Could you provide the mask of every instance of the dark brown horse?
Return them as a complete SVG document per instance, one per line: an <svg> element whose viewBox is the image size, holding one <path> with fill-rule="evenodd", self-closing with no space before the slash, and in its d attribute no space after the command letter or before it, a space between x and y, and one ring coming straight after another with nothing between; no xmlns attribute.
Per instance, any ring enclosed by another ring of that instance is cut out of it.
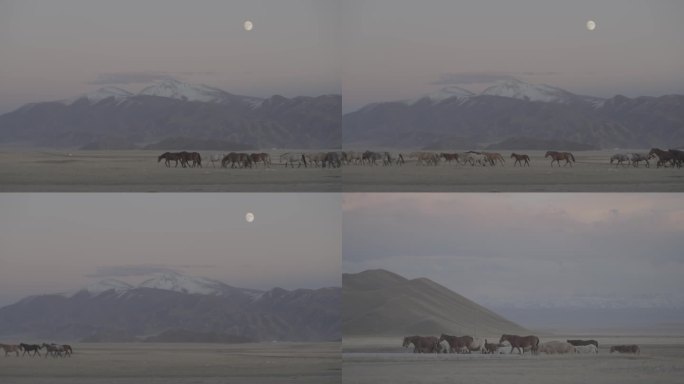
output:
<svg viewBox="0 0 684 384"><path fill-rule="evenodd" d="M522 166L530 166L530 157L526 154L520 154L512 153L510 157L515 159L514 166L516 166L516 164L520 164Z"/></svg>
<svg viewBox="0 0 684 384"><path fill-rule="evenodd" d="M22 356L23 356L27 353L29 353L29 356L33 357L37 355L41 356L39 350L42 349L42 346L35 344L30 344L20 343L19 345L22 350L23 348L23 351ZM30 352L34 352L32 356Z"/></svg>
<svg viewBox="0 0 684 384"><path fill-rule="evenodd" d="M459 162L459 157L458 153L452 153L454 154L446 153L440 153L440 157L444 158L444 159L447 163L451 163L452 161L456 161L457 165Z"/></svg>
<svg viewBox="0 0 684 384"><path fill-rule="evenodd" d="M414 353L439 353L439 341L436 337L430 336L425 337L421 336L408 336L404 338L402 346L407 349L412 343L414 346Z"/></svg>
<svg viewBox="0 0 684 384"><path fill-rule="evenodd" d="M575 159L571 152L567 152L547 151L545 155L545 158L551 157L552 159L551 163L551 167L553 166L553 162L557 162L560 168L560 160L564 160L566 161L564 165L564 166L570 164L571 168L574 161L575 163Z"/></svg>
<svg viewBox="0 0 684 384"><path fill-rule="evenodd" d="M468 348L471 344L473 342L473 338L470 336L463 336L459 337L451 335L442 334L440 337L439 342L446 340L450 347L450 353L460 353L462 349L468 350Z"/></svg>
<svg viewBox="0 0 684 384"><path fill-rule="evenodd" d="M597 341L592 339L593 340L582 340L576 339L578 340L566 340L567 342L568 343L574 346L581 346L592 345L596 346L596 347L598 351L599 346Z"/></svg>
<svg viewBox="0 0 684 384"><path fill-rule="evenodd" d="M526 348L530 348L533 354L537 353L539 346L539 338L533 335L525 336L503 334L500 339L499 344L503 343L504 341L508 341L511 345L511 349L510 353L512 353L514 349L518 349L521 355Z"/></svg>
<svg viewBox="0 0 684 384"><path fill-rule="evenodd" d="M616 352L623 353L627 353L638 354L640 353L640 349L638 345L614 345L616 346L611 346L610 351L610 353Z"/></svg>
<svg viewBox="0 0 684 384"><path fill-rule="evenodd" d="M181 161L181 155L178 153L165 152L157 158L159 163L164 158L166 167L170 167L170 163L171 161L175 161L175 167L179 166L178 165L178 162Z"/></svg>
<svg viewBox="0 0 684 384"><path fill-rule="evenodd" d="M664 166L668 163L674 167L674 156L670 151L666 151L658 148L652 148L649 152L649 158L656 157L658 158L657 167Z"/></svg>

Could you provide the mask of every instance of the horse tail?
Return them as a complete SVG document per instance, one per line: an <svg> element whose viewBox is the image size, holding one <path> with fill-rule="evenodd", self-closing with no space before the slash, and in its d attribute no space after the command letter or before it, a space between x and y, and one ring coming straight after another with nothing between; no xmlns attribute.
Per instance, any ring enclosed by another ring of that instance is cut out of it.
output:
<svg viewBox="0 0 684 384"><path fill-rule="evenodd" d="M573 154L571 153L569 153L569 155L573 162L577 162L576 161Z"/></svg>

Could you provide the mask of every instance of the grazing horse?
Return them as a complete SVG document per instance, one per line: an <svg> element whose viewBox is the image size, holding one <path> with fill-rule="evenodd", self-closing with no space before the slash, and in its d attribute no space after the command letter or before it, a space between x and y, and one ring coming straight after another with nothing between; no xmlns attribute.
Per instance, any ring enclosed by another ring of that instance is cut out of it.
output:
<svg viewBox="0 0 684 384"><path fill-rule="evenodd" d="M485 354L493 354L497 352L499 348L499 344L492 343L488 343L488 342L485 338L485 342L483 352Z"/></svg>
<svg viewBox="0 0 684 384"><path fill-rule="evenodd" d="M640 354L640 349L638 345L614 345L616 346L611 346L610 351L610 353L616 352L621 353L625 353Z"/></svg>
<svg viewBox="0 0 684 384"><path fill-rule="evenodd" d="M539 338L533 335L525 336L503 334L500 339L499 344L504 343L502 342L507 341L511 344L511 349L510 353L512 353L514 349L518 349L519 353L522 354L525 348L531 348L532 353L534 354L538 351L539 345Z"/></svg>
<svg viewBox="0 0 684 384"><path fill-rule="evenodd" d="M436 337L430 336L425 337L421 336L408 336L404 338L402 346L407 349L412 343L414 346L414 353L435 353L439 352L439 341Z"/></svg>
<svg viewBox="0 0 684 384"><path fill-rule="evenodd" d="M571 340L566 340L566 341L574 346L579 346L594 345L598 350L599 346L599 345L597 341L592 339L590 340L586 340L575 339Z"/></svg>
<svg viewBox="0 0 684 384"><path fill-rule="evenodd" d="M515 168L516 164L520 164L521 167L527 165L525 166L530 166L530 157L526 154L520 154L512 153L510 157L515 159L514 166ZM524 165L523 163L524 160Z"/></svg>
<svg viewBox="0 0 684 384"><path fill-rule="evenodd" d="M23 356L27 353L29 353L29 356L33 357L37 355L41 357L41 355L39 351L43 347L37 344L30 344L20 343L20 348L24 350L23 351L22 356ZM32 356L30 352L34 352Z"/></svg>
<svg viewBox="0 0 684 384"><path fill-rule="evenodd" d="M295 161L298 165L298 169L303 163L306 169L307 165L307 160L305 155L301 153L283 153L279 158L281 163L284 161L286 169L289 163L293 169Z"/></svg>
<svg viewBox="0 0 684 384"><path fill-rule="evenodd" d="M649 158L657 157L658 159L657 164L657 168L664 166L668 163L674 166L674 159L673 154L669 151L665 151L658 148L653 148L648 152Z"/></svg>
<svg viewBox="0 0 684 384"><path fill-rule="evenodd" d="M564 160L566 161L564 165L564 166L570 164L571 168L574 161L575 163L575 159L571 152L567 152L547 151L545 155L545 158L551 157L552 159L551 163L551 167L553 166L553 162L557 162L560 168L560 160Z"/></svg>
<svg viewBox="0 0 684 384"><path fill-rule="evenodd" d="M166 152L164 153L158 157L158 164L164 158L166 167L170 167L170 163L171 161L175 161L175 167L179 166L178 165L179 160L182 162L180 154L176 153Z"/></svg>
<svg viewBox="0 0 684 384"><path fill-rule="evenodd" d="M450 352L460 353L463 350L469 351L468 347L473 343L473 338L470 336L463 336L459 337L451 335L441 334L439 341L445 340L449 343L450 347Z"/></svg>
<svg viewBox="0 0 684 384"><path fill-rule="evenodd" d="M630 161L630 157L626 154L616 154L610 157L610 164L613 164L613 162L616 162L616 167L622 164L623 165L627 165Z"/></svg>
<svg viewBox="0 0 684 384"><path fill-rule="evenodd" d="M650 156L648 154L640 153L632 153L631 156L631 162L634 167L638 167L638 163L642 161L646 162L646 166L647 168L650 166L649 161Z"/></svg>
<svg viewBox="0 0 684 384"><path fill-rule="evenodd" d="M556 341L549 341L541 344L539 348L539 352L543 352L547 354L559 354L574 353L576 352L575 347L571 344L566 342Z"/></svg>
<svg viewBox="0 0 684 384"><path fill-rule="evenodd" d="M5 356L8 356L9 353L15 353L17 357L19 357L19 353L21 349L20 345L2 344L0 344L0 349L3 349L5 353Z"/></svg>
<svg viewBox="0 0 684 384"><path fill-rule="evenodd" d="M598 350L596 346L592 344L590 345L586 345L574 346L575 350L575 353L580 354L598 354Z"/></svg>

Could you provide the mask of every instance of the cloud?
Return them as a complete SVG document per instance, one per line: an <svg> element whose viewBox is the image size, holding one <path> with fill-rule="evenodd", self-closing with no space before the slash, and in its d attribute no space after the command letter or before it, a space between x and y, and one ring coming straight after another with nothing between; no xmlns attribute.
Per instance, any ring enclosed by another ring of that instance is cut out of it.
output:
<svg viewBox="0 0 684 384"><path fill-rule="evenodd" d="M107 266L96 267L96 272L84 275L87 277L99 278L118 277L122 277L143 276L156 273L173 272L179 272L184 269L207 268L214 267L210 265L186 265L172 266L160 264L142 264L138 265L129 265Z"/></svg>
<svg viewBox="0 0 684 384"><path fill-rule="evenodd" d="M554 76L560 74L557 72L552 72L547 72L468 72L446 73L441 74L438 80L429 83L435 85L444 85L463 84L461 85L473 84L492 83L500 81L517 80L519 76Z"/></svg>
<svg viewBox="0 0 684 384"><path fill-rule="evenodd" d="M445 73L440 75L438 80L430 84L437 85L466 84L491 83L499 81L512 80L516 80L516 78L510 74L505 73L485 72L462 72L458 73Z"/></svg>
<svg viewBox="0 0 684 384"><path fill-rule="evenodd" d="M215 75L215 72L207 71L185 71L175 72L153 71L144 71L140 72L123 72L103 73L99 74L95 80L88 82L89 84L102 85L125 84L141 84L170 79L177 79L178 76L182 77L195 76L210 76Z"/></svg>

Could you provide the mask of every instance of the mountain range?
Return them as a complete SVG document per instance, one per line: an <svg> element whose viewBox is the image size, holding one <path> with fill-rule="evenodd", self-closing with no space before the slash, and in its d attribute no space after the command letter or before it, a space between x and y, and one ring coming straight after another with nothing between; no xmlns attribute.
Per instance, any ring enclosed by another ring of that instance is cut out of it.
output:
<svg viewBox="0 0 684 384"><path fill-rule="evenodd" d="M416 99L369 104L356 111L345 114L342 119L343 145L347 147L377 147L447 149L445 147L462 149L479 148L529 149L533 146L573 147L581 149L608 148L646 148L657 146L670 148L684 145L684 95L630 98L619 95L607 99L576 94L553 86L532 84L516 80L506 80L476 94L460 87L450 86Z"/></svg>
<svg viewBox="0 0 684 384"><path fill-rule="evenodd" d="M343 274L342 303L342 327L344 336L397 336L413 334L438 334L443 333L481 335L497 335L503 333L523 333L528 331L519 325L514 323L466 298L426 278L408 279L389 271L380 269L366 271L354 274Z"/></svg>
<svg viewBox="0 0 684 384"><path fill-rule="evenodd" d="M132 149L156 143L163 140L184 138L195 144L218 140L226 142L227 149L232 149L231 145L261 148L335 148L340 147L341 95L325 95L314 97L301 96L292 98L276 95L266 99L232 94L220 89L203 85L192 85L168 78L143 89L135 94L116 87L106 87L74 98L49 102L30 103L0 116L0 144L7 146L42 147L83 147L95 149Z"/></svg>
<svg viewBox="0 0 684 384"><path fill-rule="evenodd" d="M341 289L337 287L287 290L278 287L265 291L233 287L217 280L189 276L173 272L164 272L135 285L113 279L107 279L72 292L31 296L0 309L0 336L33 339L53 339L95 341L130 341L139 340L162 341L217 341L328 341L341 339L340 320Z"/></svg>

